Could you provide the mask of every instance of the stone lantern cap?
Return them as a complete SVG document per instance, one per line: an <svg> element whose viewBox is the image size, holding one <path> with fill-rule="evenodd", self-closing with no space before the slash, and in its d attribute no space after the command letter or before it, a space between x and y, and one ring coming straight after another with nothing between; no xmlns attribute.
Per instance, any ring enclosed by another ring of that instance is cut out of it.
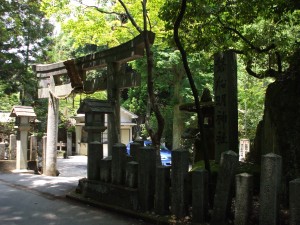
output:
<svg viewBox="0 0 300 225"><path fill-rule="evenodd" d="M96 113L109 114L113 113L113 109L111 104L109 101L105 100L89 99L85 99L81 104L78 110L77 109L77 113Z"/></svg>
<svg viewBox="0 0 300 225"><path fill-rule="evenodd" d="M14 106L10 114L10 117L28 117L34 119L36 118L36 115L34 111L33 107L29 106Z"/></svg>

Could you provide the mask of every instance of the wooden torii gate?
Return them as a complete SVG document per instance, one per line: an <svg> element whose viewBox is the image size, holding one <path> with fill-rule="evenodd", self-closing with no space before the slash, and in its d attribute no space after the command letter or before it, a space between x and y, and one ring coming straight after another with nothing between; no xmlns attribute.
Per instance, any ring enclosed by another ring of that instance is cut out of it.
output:
<svg viewBox="0 0 300 225"><path fill-rule="evenodd" d="M155 36L153 32L147 31L146 33L142 33L129 41L116 47L101 51L78 58L73 59L51 64L43 64L33 65L33 70L36 72L39 83L38 98L48 98L47 142L43 166L43 174L50 176L56 176L56 149L58 126L59 98L64 98L73 93L77 93L86 92L91 93L102 90L107 90L108 101L110 101L114 112L108 116L108 154L111 155L112 144L120 142L120 89L140 85L140 76L133 73L129 74L125 72L124 65L128 62L144 56L144 35L148 35L149 41L152 46ZM107 76L98 80L86 81L86 72L90 70L94 70L98 68L103 68L107 66Z"/></svg>

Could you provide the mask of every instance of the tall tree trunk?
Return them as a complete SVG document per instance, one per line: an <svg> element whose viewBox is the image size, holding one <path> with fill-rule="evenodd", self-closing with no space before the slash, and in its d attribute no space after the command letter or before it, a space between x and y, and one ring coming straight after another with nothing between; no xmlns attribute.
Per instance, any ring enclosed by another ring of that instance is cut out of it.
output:
<svg viewBox="0 0 300 225"><path fill-rule="evenodd" d="M187 57L185 50L180 41L178 31L186 9L186 0L182 0L182 2L180 12L175 22L174 27L174 39L177 46L181 54L184 67L185 70L191 87L194 99L195 106L197 111L198 122L198 128L200 131L200 135L197 135L196 139L197 138L201 139L204 146L204 156L205 168L210 174L210 165L208 155L208 151L205 134L204 131L203 120L203 116L201 112L200 105L199 95L191 72L188 64Z"/></svg>

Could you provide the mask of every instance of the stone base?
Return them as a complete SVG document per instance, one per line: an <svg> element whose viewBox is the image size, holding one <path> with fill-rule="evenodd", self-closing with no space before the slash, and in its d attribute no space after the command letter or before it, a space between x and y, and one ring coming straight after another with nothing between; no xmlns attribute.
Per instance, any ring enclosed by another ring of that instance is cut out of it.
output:
<svg viewBox="0 0 300 225"><path fill-rule="evenodd" d="M85 178L80 180L78 186L76 190L77 193L83 195L81 196L85 198L89 198L102 203L102 204L113 205L111 206L121 207L130 210L138 210L139 206L138 205L138 193L137 189L114 185L109 183L105 183L100 181L88 180Z"/></svg>
<svg viewBox="0 0 300 225"><path fill-rule="evenodd" d="M0 160L0 172L11 172L11 171L16 169L16 161L14 160Z"/></svg>

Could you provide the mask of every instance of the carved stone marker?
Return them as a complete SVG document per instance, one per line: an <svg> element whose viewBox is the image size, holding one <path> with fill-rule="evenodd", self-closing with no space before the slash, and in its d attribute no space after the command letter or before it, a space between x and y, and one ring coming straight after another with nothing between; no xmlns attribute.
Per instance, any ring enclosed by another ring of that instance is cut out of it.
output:
<svg viewBox="0 0 300 225"><path fill-rule="evenodd" d="M172 214L173 214L178 218L182 218L187 215L187 197L186 195L187 191L186 182L188 174L189 164L189 152L181 149L177 149L172 151L172 163L171 184L172 188L171 199L171 208Z"/></svg>
<svg viewBox="0 0 300 225"><path fill-rule="evenodd" d="M202 169L198 169L192 172L192 214L193 222L202 223L206 221L208 214L208 172Z"/></svg>
<svg viewBox="0 0 300 225"><path fill-rule="evenodd" d="M253 176L247 173L243 173L241 174L236 175L236 188L235 209L235 225L246 225L249 223L249 219L251 212L252 208L253 188Z"/></svg>
<svg viewBox="0 0 300 225"><path fill-rule="evenodd" d="M289 195L290 201L289 199L290 206L289 204L290 210L290 225L299 225L300 223L300 183L300 178L290 181L289 186Z"/></svg>
<svg viewBox="0 0 300 225"><path fill-rule="evenodd" d="M282 161L282 157L273 153L270 153L262 156L261 168L260 189L260 204L259 225L274 225L278 224L279 212L279 198L281 179Z"/></svg>
<svg viewBox="0 0 300 225"><path fill-rule="evenodd" d="M221 153L226 151L231 150L238 153L238 119L237 96L237 67L236 56L234 52L230 51L225 52L216 54L214 58L214 83L215 105L214 121L215 141L215 158L216 162L220 162Z"/></svg>
<svg viewBox="0 0 300 225"><path fill-rule="evenodd" d="M236 169L238 165L238 154L232 151L226 151L228 152L223 152L221 158L221 162L218 176L217 183L214 200L213 212L212 216L211 225L221 225L226 224L229 209L231 200L232 200L232 196L233 190L232 190L234 178L236 173Z"/></svg>

